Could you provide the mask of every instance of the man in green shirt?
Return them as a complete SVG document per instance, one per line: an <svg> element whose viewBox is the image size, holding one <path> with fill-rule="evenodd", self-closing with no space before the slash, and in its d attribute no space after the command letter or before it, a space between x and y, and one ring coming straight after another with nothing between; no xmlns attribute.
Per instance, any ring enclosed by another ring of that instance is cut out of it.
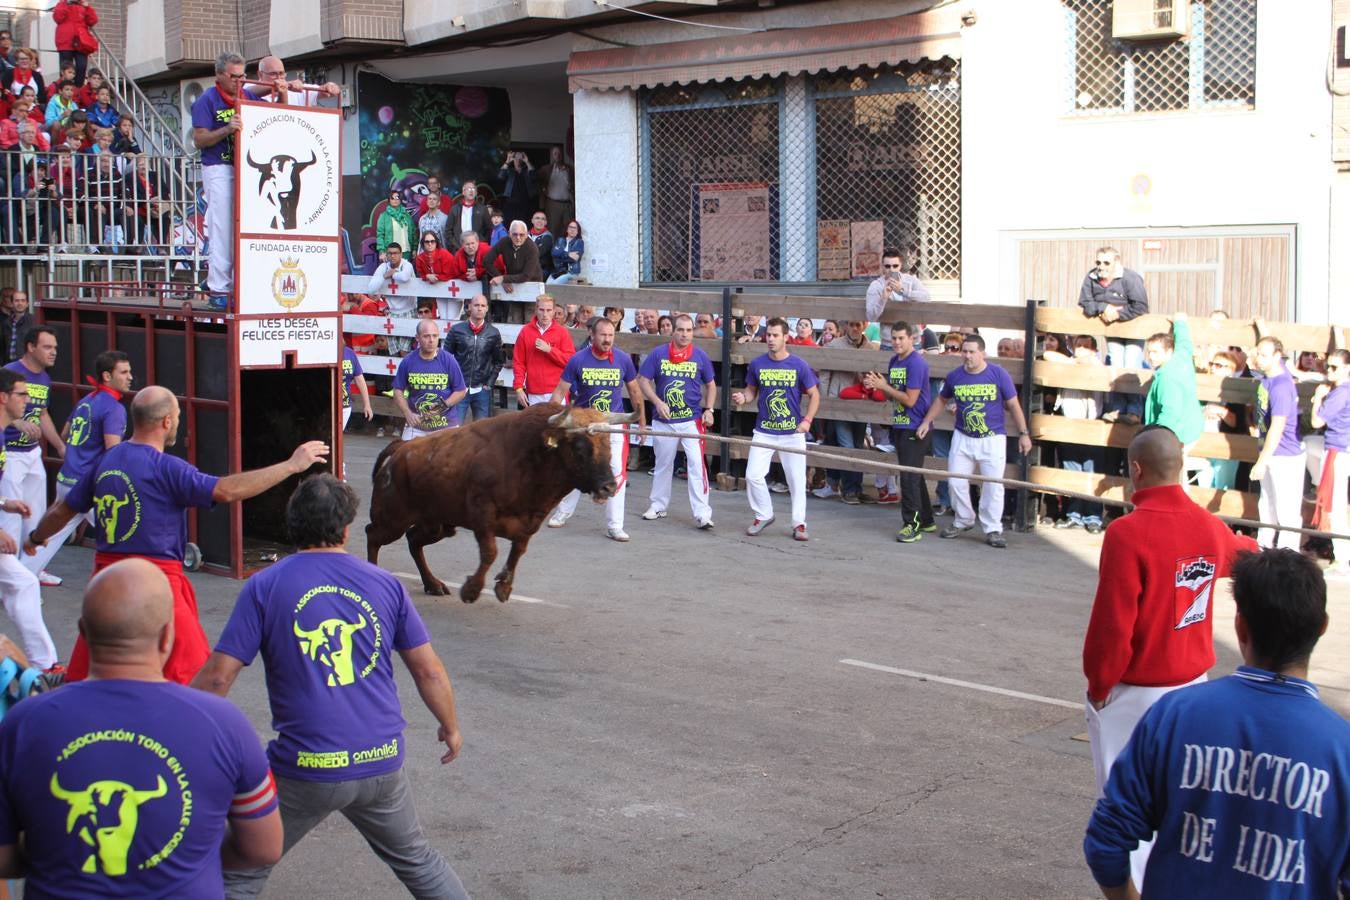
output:
<svg viewBox="0 0 1350 900"><path fill-rule="evenodd" d="M1146 342L1145 357L1154 372L1145 401L1143 421L1145 425L1161 425L1171 430L1188 450L1205 430L1203 410L1198 400L1193 345L1186 314L1180 311L1173 319L1172 334L1160 333L1152 335Z"/></svg>

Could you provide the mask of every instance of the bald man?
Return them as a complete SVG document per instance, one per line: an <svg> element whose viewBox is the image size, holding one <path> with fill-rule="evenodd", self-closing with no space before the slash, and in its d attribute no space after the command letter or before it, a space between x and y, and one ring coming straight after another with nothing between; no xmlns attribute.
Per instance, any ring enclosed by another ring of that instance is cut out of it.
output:
<svg viewBox="0 0 1350 900"><path fill-rule="evenodd" d="M209 656L209 646L198 619L195 593L182 568L187 537L186 514L188 507L211 508L216 503L241 501L255 496L327 459L328 447L321 440L301 444L288 460L260 469L220 477L203 473L187 462L163 451L176 443L180 418L178 399L164 387L149 386L138 392L131 406L133 438L108 449L97 466L90 470L49 510L25 543L24 552L32 554L74 517L94 508L96 540L95 572L129 556L148 560L161 569L173 587L176 640L162 674L171 681L186 685ZM88 673L88 654L82 637L72 653L67 680L80 680Z"/></svg>
<svg viewBox="0 0 1350 900"><path fill-rule="evenodd" d="M90 679L22 701L0 721L0 878L26 877L26 890L34 896L222 896L224 870L273 864L281 855L283 835L273 777L256 734L243 713L223 699L167 682L161 673L175 642L173 592L164 574L150 561L130 559L106 567L87 586L79 627L90 648Z"/></svg>
<svg viewBox="0 0 1350 900"><path fill-rule="evenodd" d="M1211 610L1217 578L1227 577L1238 554L1257 551L1256 542L1234 534L1222 521L1193 502L1182 487L1183 446L1174 433L1163 426L1142 428L1127 451L1135 510L1113 522L1106 530L1099 562L1099 582L1084 645L1083 668L1088 680L1086 714L1098 791L1102 792L1112 765L1125 746L1137 722L1159 697L1180 687L1203 681L1214 662ZM1140 889L1150 841L1133 854L1131 864L1136 886Z"/></svg>
<svg viewBox="0 0 1350 900"><path fill-rule="evenodd" d="M285 63L277 56L266 56L258 64L257 81L264 83L250 89L250 94L263 101L298 106L316 106L319 97L338 97L341 93L341 87L333 82L326 83L318 90L305 89L304 82L298 79L287 81Z"/></svg>

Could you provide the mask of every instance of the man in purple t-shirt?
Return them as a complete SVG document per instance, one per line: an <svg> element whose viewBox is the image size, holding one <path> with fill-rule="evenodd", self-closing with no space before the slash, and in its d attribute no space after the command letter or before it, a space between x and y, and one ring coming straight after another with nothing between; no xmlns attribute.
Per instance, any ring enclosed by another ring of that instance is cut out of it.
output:
<svg viewBox="0 0 1350 900"><path fill-rule="evenodd" d="M1007 453L1005 417L1011 418L1019 434L1018 447L1022 454L1030 453L1032 443L1014 382L1005 369L986 362L984 338L975 334L965 336L962 345L963 367L952 371L947 377L940 395L945 401L955 401L955 426L948 463L949 474L956 475L948 480L955 513L954 522L940 533L941 538L953 538L974 528L975 517L970 498L969 481L958 476L976 471L983 476L1004 477ZM1007 546L1002 529L1003 485L990 481L982 486L979 521L989 546L1002 549ZM920 440L928 436L933 422L944 407L943 403L933 403L916 431Z"/></svg>
<svg viewBox="0 0 1350 900"><path fill-rule="evenodd" d="M0 722L0 878L26 877L26 897L222 897L222 870L270 865L281 857L283 833L272 774L251 723L237 708L224 700L166 682L161 673L175 638L172 594L166 578L147 560L125 560L93 577L85 592L80 624L90 646L92 679L22 701Z"/></svg>
<svg viewBox="0 0 1350 900"><path fill-rule="evenodd" d="M1338 349L1328 354L1326 364L1328 382L1318 386L1312 398L1311 421L1314 427L1325 428L1323 462L1318 487L1319 527L1340 534L1350 533L1350 351ZM1327 578L1350 579L1350 540L1338 539L1332 541L1335 564L1326 571Z"/></svg>
<svg viewBox="0 0 1350 900"><path fill-rule="evenodd" d="M203 188L207 205L206 222L209 245L209 266L207 283L211 308L227 310L234 284L234 246L236 235L234 216L234 165L235 137L242 126L235 112L240 93L252 100L254 96L243 89L246 62L239 54L227 51L220 54L215 61L215 84L203 93L192 105L193 143L201 152Z"/></svg>
<svg viewBox="0 0 1350 900"><path fill-rule="evenodd" d="M434 320L422 319L417 326L418 352L404 357L399 364L394 381L393 399L406 419L402 439L408 441L442 429L459 426L459 412L455 408L468 393L459 364L450 353L439 347L440 329Z"/></svg>
<svg viewBox="0 0 1350 900"><path fill-rule="evenodd" d="M1276 337L1267 336L1258 341L1253 359L1254 367L1264 376L1257 390L1256 417L1262 436L1262 448L1250 474L1251 479L1262 484L1257 506L1260 521L1296 528L1302 526L1303 482L1306 456L1299 432L1297 386L1285 363L1283 344ZM1258 530L1257 540L1262 548L1282 547L1298 551L1302 538L1297 532L1263 528Z"/></svg>
<svg viewBox="0 0 1350 900"><path fill-rule="evenodd" d="M667 517L676 448L683 448L687 462L689 501L697 526L705 531L714 527L708 498L710 487L701 434L713 424L713 408L716 404L717 388L711 360L703 350L693 345L693 319L686 314L679 314L673 322L673 342L655 349L642 360L639 382L642 391L652 408L652 430L669 432L679 437L654 439L656 463L648 509L641 518L649 521Z"/></svg>
<svg viewBox="0 0 1350 900"><path fill-rule="evenodd" d="M751 361L746 376L746 388L732 393L732 401L738 406L758 400L758 412L753 438L757 445L749 449L746 466L747 494L755 518L745 532L752 537L761 533L776 519L765 476L776 452L785 473L791 498L792 537L800 542L810 540L806 525L806 460L803 452L777 453L776 447L804 452L806 435L819 405L820 395L817 378L811 367L786 349L790 326L780 317L773 317L765 326L764 339L769 351ZM803 398L808 404L803 416Z"/></svg>
<svg viewBox="0 0 1350 900"><path fill-rule="evenodd" d="M344 551L359 502L351 486L326 473L303 480L288 502L286 516L290 537L300 551L249 579L209 660L192 685L225 698L242 668L262 653L276 738L267 746L281 803L286 852L331 814L339 811L374 846L415 897L467 897L459 878L440 853L429 845L418 820L403 762L405 726L393 672L393 653L401 655L421 696L439 723L437 739L447 745L441 763L453 762L462 745L451 683L404 585L394 576ZM225 876L228 897L254 897L263 891L271 866Z"/></svg>
<svg viewBox="0 0 1350 900"><path fill-rule="evenodd" d="M629 354L613 347L615 330L613 323L606 318L596 318L591 322L589 344L569 359L552 394L551 403L565 403L570 391L573 405L609 413L626 412L625 391L639 417L639 427L645 427L644 402L637 381L637 372ZM626 543L630 538L623 528L628 450L627 435L623 430L609 434L611 468L618 484L617 492L605 502L608 538ZM573 489L559 504L547 523L550 528L562 527L575 511L581 492Z"/></svg>
<svg viewBox="0 0 1350 900"><path fill-rule="evenodd" d="M914 345L914 329L908 322L898 321L891 325L892 346L895 351L886 373L870 372L864 376L864 387L879 390L895 403L890 435L896 450L899 465L922 468L930 445L929 435L919 436L916 430L930 408L931 392L928 363ZM905 473L900 476L902 526L895 539L903 543L918 542L923 534L936 531L932 507L924 477L917 473Z"/></svg>

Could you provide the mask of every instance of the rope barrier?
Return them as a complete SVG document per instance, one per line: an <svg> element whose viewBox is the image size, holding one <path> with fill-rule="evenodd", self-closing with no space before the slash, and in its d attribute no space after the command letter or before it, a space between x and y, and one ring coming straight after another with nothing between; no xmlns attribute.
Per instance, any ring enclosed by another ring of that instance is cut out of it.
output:
<svg viewBox="0 0 1350 900"><path fill-rule="evenodd" d="M919 474L927 480L946 480L955 477L977 483L997 483L1011 488L1061 496L1125 509L1132 508L1134 504L1127 500L1119 500L1010 478L972 473L955 476L946 471L880 461L876 462L867 461L868 465L901 474ZM699 436L705 440L766 449L777 452L804 455L810 454L822 460L856 464L859 459L818 449L819 445L809 445L804 450L757 442L749 438L718 435L710 432ZM1281 525L1215 514L1221 521L1234 526L1292 532L1303 535L1334 540L1350 540L1350 535L1307 528ZM598 424L586 426L587 433L623 433L633 436L649 436L671 438L672 432L626 426L611 426Z"/></svg>

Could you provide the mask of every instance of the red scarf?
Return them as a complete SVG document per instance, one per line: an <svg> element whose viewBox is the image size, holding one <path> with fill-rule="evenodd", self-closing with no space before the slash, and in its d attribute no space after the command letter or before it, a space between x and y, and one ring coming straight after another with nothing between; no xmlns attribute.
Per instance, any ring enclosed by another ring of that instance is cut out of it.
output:
<svg viewBox="0 0 1350 900"><path fill-rule="evenodd" d="M538 236L547 233L547 228L531 228L528 233L532 236Z"/></svg>
<svg viewBox="0 0 1350 900"><path fill-rule="evenodd" d="M86 382L95 388L94 394L101 392L109 394L114 400L121 401L122 397L122 392L116 390L107 385L98 382L91 376L85 374L84 378Z"/></svg>
<svg viewBox="0 0 1350 900"><path fill-rule="evenodd" d="M592 354L597 360L604 361L613 361L613 354L612 350L602 355L592 344L591 350Z"/></svg>
<svg viewBox="0 0 1350 900"><path fill-rule="evenodd" d="M669 343L669 359L671 363L677 364L686 362L691 359L694 348L692 343L687 347L683 349L678 348L674 342Z"/></svg>
<svg viewBox="0 0 1350 900"><path fill-rule="evenodd" d="M473 208L476 201L472 200L468 200L468 201L461 199L460 203L463 208Z"/></svg>
<svg viewBox="0 0 1350 900"><path fill-rule="evenodd" d="M486 324L486 320L476 326L469 319L468 323L472 333L476 335L480 333L484 328Z"/></svg>
<svg viewBox="0 0 1350 900"><path fill-rule="evenodd" d="M215 86L221 98L227 102L230 107L237 107L237 97L228 93L228 92L220 87L217 83Z"/></svg>

